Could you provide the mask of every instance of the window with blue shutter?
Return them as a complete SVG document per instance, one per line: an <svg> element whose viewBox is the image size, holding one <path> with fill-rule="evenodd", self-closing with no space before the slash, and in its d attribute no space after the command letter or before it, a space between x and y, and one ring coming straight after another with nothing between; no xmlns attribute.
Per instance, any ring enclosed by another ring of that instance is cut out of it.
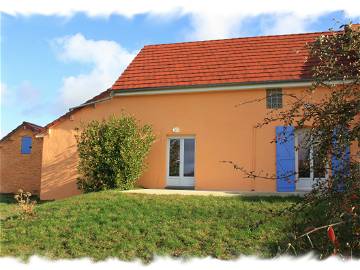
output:
<svg viewBox="0 0 360 270"><path fill-rule="evenodd" d="M295 148L294 131L294 127L290 126L276 126L276 167L277 189L278 192L291 192L295 191Z"/></svg>
<svg viewBox="0 0 360 270"><path fill-rule="evenodd" d="M32 143L32 138L27 136L23 136L25 137L22 137L21 142L21 154L29 154L31 153Z"/></svg>

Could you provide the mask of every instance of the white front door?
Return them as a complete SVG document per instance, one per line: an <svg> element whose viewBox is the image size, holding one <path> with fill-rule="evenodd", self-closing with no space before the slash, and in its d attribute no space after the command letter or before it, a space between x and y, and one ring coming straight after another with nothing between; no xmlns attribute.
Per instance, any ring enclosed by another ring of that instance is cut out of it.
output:
<svg viewBox="0 0 360 270"><path fill-rule="evenodd" d="M325 167L319 165L319 164L315 158L314 151L317 150L309 145L306 145L308 141L306 129L300 129L296 130L295 134L296 156L295 155L297 177L296 190L301 191L310 191L313 187L316 181L322 181L326 179L326 172Z"/></svg>
<svg viewBox="0 0 360 270"><path fill-rule="evenodd" d="M181 187L190 188L194 187L195 181L195 137L172 137L168 138L167 169L167 187Z"/></svg>

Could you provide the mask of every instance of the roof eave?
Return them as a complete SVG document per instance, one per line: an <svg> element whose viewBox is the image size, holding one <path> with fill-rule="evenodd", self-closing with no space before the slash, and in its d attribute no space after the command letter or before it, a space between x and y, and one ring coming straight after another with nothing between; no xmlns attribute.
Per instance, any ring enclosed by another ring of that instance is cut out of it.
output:
<svg viewBox="0 0 360 270"><path fill-rule="evenodd" d="M239 83L210 84L198 85L176 86L153 87L145 88L118 89L113 89L113 96L124 95L139 95L154 94L187 93L202 92L219 91L242 90L260 89L264 88L291 87L298 87L309 86L313 83L311 79L305 79L301 80L290 80L253 82Z"/></svg>

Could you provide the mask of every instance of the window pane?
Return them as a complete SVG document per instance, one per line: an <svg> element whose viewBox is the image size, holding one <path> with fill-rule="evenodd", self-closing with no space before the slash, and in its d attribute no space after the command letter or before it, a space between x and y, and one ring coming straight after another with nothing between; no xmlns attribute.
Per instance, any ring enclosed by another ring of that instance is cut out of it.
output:
<svg viewBox="0 0 360 270"><path fill-rule="evenodd" d="M266 98L267 108L282 108L282 89L267 89L266 92Z"/></svg>
<svg viewBox="0 0 360 270"><path fill-rule="evenodd" d="M194 175L194 156L195 144L195 140L193 139L184 139L184 176L191 177L195 176Z"/></svg>
<svg viewBox="0 0 360 270"><path fill-rule="evenodd" d="M178 139L170 139L170 148L169 167L169 176L179 176L180 166L180 140Z"/></svg>
<svg viewBox="0 0 360 270"><path fill-rule="evenodd" d="M298 134L298 148L299 146L298 153L298 160L299 178L309 178L310 176L310 148L306 143L305 139L306 133L303 131L299 131Z"/></svg>

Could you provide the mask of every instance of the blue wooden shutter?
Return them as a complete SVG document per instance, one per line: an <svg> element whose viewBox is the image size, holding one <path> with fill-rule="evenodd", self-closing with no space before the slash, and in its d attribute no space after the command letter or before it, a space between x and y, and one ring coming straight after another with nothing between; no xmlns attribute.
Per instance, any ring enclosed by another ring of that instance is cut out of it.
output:
<svg viewBox="0 0 360 270"><path fill-rule="evenodd" d="M344 153L337 144L336 135L338 129L335 129L334 132L333 146L332 167L332 171L335 175L340 173L344 174L348 174L349 172L350 152L350 148L351 147L347 146ZM345 132L346 136L347 132Z"/></svg>
<svg viewBox="0 0 360 270"><path fill-rule="evenodd" d="M23 138L22 136L21 147L21 154L29 154L31 153L32 143L32 138L30 137L24 136Z"/></svg>
<svg viewBox="0 0 360 270"><path fill-rule="evenodd" d="M343 191L344 189L344 184L342 181L341 176L345 176L349 175L350 155L350 147L348 146L346 147L345 152L337 146L336 135L336 129L334 130L333 151L333 155L331 161L332 173L334 177L338 180L338 184L337 185L338 191Z"/></svg>
<svg viewBox="0 0 360 270"><path fill-rule="evenodd" d="M349 172L350 152L350 148L348 145L345 150L345 153L341 154L343 153L334 154L332 157L332 171L335 175L339 174L343 174L347 175ZM340 150L336 150L334 151L338 151Z"/></svg>
<svg viewBox="0 0 360 270"><path fill-rule="evenodd" d="M276 126L276 167L277 189L278 192L291 192L295 191L295 152L294 131L294 127L290 126Z"/></svg>

